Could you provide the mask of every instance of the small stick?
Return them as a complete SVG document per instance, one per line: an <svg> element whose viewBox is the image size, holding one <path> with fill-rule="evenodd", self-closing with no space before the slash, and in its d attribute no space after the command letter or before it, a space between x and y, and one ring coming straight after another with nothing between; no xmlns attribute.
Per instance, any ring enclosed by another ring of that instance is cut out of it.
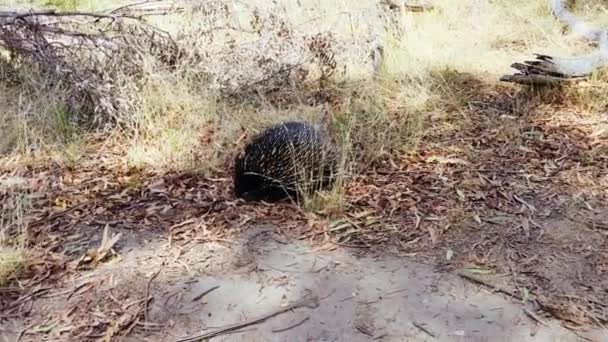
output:
<svg viewBox="0 0 608 342"><path fill-rule="evenodd" d="M17 338L17 342L22 341L20 340L24 337L28 330L29 330L35 326L35 323L31 323L31 324L27 326L23 329L20 332Z"/></svg>
<svg viewBox="0 0 608 342"><path fill-rule="evenodd" d="M346 244L344 243L330 241L330 243L341 247L350 248L358 248L362 249L369 248L371 247L367 245Z"/></svg>
<svg viewBox="0 0 608 342"><path fill-rule="evenodd" d="M545 326L549 327L549 324L547 323L543 320L537 315L530 310L526 308L523 308L524 313L525 313L531 318L535 321Z"/></svg>
<svg viewBox="0 0 608 342"><path fill-rule="evenodd" d="M211 292L219 288L221 286L217 285L219 286L215 286L207 290L196 296L192 299L192 302L198 301L199 300Z"/></svg>
<svg viewBox="0 0 608 342"><path fill-rule="evenodd" d="M93 284L93 282L92 281L86 282L86 281L84 282L78 286L77 286L71 291L70 292L66 299L68 301L70 300L72 296L76 294L78 291L87 286Z"/></svg>
<svg viewBox="0 0 608 342"><path fill-rule="evenodd" d="M44 222L53 220L59 217L81 208L97 200L97 198L95 198L80 203L68 208L52 214L47 217L39 219L29 224L30 227L33 226L40 224Z"/></svg>
<svg viewBox="0 0 608 342"><path fill-rule="evenodd" d="M370 336L368 337L373 337L373 333L369 331L366 327L361 325L357 325L355 328L360 332L365 335Z"/></svg>
<svg viewBox="0 0 608 342"><path fill-rule="evenodd" d="M508 295L515 298L523 301L523 297L506 289L500 287L492 284L476 276L466 272L461 271L461 272L456 273L461 277L474 283L485 286L492 289L494 291Z"/></svg>
<svg viewBox="0 0 608 342"><path fill-rule="evenodd" d="M275 333L282 332L298 327L310 319L309 318L308 316L304 318L304 319L297 323L293 325L289 326L285 328L279 329L274 329L271 331Z"/></svg>
<svg viewBox="0 0 608 342"><path fill-rule="evenodd" d="M148 321L148 317L149 307L148 305L150 296L150 289L152 281L157 277L163 268L166 262L162 262L159 268L150 278L147 283L144 313L146 323Z"/></svg>
<svg viewBox="0 0 608 342"><path fill-rule="evenodd" d="M29 228L45 222L50 221L76 210L80 209L98 200L103 200L108 198L119 193L120 193L120 189L115 191L101 195L101 196L84 201L71 207L52 214L48 216L34 221L29 224ZM0 12L0 18L2 13Z"/></svg>
<svg viewBox="0 0 608 342"><path fill-rule="evenodd" d="M241 323L234 324L211 332L200 335L180 339L176 342L189 342L200 341L235 331L248 326L262 323L271 318L291 310L302 307L315 308L319 305L317 296L307 296L281 309L263 316L257 319Z"/></svg>
<svg viewBox="0 0 608 342"><path fill-rule="evenodd" d="M113 14L121 11L130 7L135 7L141 5L153 3L157 2L161 2L163 0L145 0L143 1L125 5L114 9L109 12L112 14Z"/></svg>
<svg viewBox="0 0 608 342"><path fill-rule="evenodd" d="M42 295L48 293L51 289L51 287L47 287L45 288L39 288L34 290L30 293L26 295L24 295L19 298L8 307L10 308L16 308L17 306L34 297L37 295Z"/></svg>
<svg viewBox="0 0 608 342"><path fill-rule="evenodd" d="M415 327L419 329L430 336L430 337L435 338L436 338L436 335L427 329L422 326L423 325L414 321L412 323Z"/></svg>

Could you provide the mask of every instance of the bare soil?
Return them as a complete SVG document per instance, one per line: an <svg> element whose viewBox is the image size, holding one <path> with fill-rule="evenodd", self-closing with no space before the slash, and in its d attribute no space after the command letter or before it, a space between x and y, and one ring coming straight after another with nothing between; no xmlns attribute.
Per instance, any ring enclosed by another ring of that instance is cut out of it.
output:
<svg viewBox="0 0 608 342"><path fill-rule="evenodd" d="M357 256L345 250L329 251L313 251L308 244L287 241L271 226L256 226L231 244L196 244L187 249L168 246L166 238L126 232L118 251L121 256L120 262L104 265L93 271L83 271L33 303L27 318L3 324L2 341L16 341L15 334L29 328L20 341L70 340L59 335L77 331L90 333L88 337L81 335L82 340L94 339L94 327L105 319L127 322L147 293L152 299L146 319L133 327L128 337L114 339L126 341L178 341L183 338L214 331L221 327L254 320L277 311L302 298L312 299L307 306L288 311L265 321L213 339L219 341L552 341L607 341L607 332L596 329L584 332L572 332L551 318L535 321L524 310L521 304L500 294L493 293L452 274L439 271L431 266L414 262L406 258ZM77 314L69 318L69 310Z"/></svg>

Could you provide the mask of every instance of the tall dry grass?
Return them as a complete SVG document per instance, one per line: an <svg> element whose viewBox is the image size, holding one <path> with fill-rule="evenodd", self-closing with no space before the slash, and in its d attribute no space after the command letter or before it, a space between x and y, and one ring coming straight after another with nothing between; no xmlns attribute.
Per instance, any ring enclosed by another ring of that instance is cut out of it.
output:
<svg viewBox="0 0 608 342"><path fill-rule="evenodd" d="M209 172L222 167L227 154L236 149L240 136L254 134L269 124L289 119L320 121L321 106L310 103L319 93L328 92L338 96L339 104L331 107L334 128L339 133L340 149L347 158L342 167L347 175L357 164L368 165L378 158L415 150L419 138L424 132L428 116L441 117L448 107L467 111L467 99L472 96L466 84L453 81L454 73L469 73L493 86L500 75L509 72L511 62L529 58L536 52L561 55L572 55L589 49L581 41L563 37L561 25L552 17L546 0L434 1L435 10L423 13L403 13L397 18L374 0L336 1L290 0L246 2L226 0L207 2L184 13L153 17L151 23L173 34L189 55L175 68L166 68L152 59L144 60L144 77L133 81L126 76L119 84L129 103L129 110L117 114L119 124L108 136L123 152L129 163L157 168L189 168ZM78 114L64 111L62 87L23 70L14 71L5 63L0 66L4 73L16 73L17 84L0 83L0 115L5 133L0 139L0 147L4 152L21 153L44 150L59 158L77 159L84 149L83 129L70 119ZM308 47L312 35L330 32L328 51L335 53L336 67L328 85L318 83L322 65ZM572 104L590 111L599 111L606 108L601 75L586 88L571 91ZM55 1L49 5L90 10L110 7L111 2L71 1ZM600 0L580 8L599 23L607 14ZM370 52L380 42L384 47L384 58L375 76Z"/></svg>
<svg viewBox="0 0 608 342"><path fill-rule="evenodd" d="M25 265L27 260L27 226L25 220L25 216L30 208L30 202L28 194L24 187L24 181L18 177L8 177L4 175L0 177L0 287L6 286L15 278Z"/></svg>

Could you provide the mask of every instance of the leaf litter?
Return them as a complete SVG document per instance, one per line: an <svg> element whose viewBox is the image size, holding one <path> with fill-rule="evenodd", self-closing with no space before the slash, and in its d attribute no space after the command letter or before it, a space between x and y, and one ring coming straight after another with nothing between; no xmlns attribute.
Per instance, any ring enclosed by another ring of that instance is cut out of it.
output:
<svg viewBox="0 0 608 342"><path fill-rule="evenodd" d="M19 177L21 186L29 184L26 194L31 207L24 219L28 227L28 243L35 255L22 276L19 289L0 300L2 317L29 317L32 300L85 269L94 269L120 250L121 231L143 231L163 233L172 246L209 242L230 242L252 225L273 223L285 237L306 240L319 246L354 247L360 252L375 253L384 250L436 263L446 270L467 269L490 285L494 279L493 274L507 275L512 294L521 289L537 304L539 311L557 317L570 327L608 324L608 209L606 198L608 187L608 144L592 135L590 125L579 125L571 114L540 105L528 114L518 116L503 97L486 96L472 103L466 120L448 111L445 122L433 122L414 151L391 159L387 157L365 171L351 177L345 188L345 209L341 215L326 217L305 212L291 203L245 203L231 195L230 165L210 178L190 172L161 172L128 167L107 157L93 155L76 168L54 163L1 170L2 176ZM150 328L144 314L150 299L145 288L123 286L115 288L96 283L76 289L63 313L31 326L23 334L57 334L81 340L124 336L137 329ZM4 190L1 195L2 203L17 193ZM16 233L17 227L8 230Z"/></svg>

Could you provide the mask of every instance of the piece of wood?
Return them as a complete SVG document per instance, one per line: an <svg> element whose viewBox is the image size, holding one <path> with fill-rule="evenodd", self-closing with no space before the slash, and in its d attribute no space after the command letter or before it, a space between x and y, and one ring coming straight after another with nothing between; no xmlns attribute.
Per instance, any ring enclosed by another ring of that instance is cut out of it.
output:
<svg viewBox="0 0 608 342"><path fill-rule="evenodd" d="M216 285L196 296L192 299L192 302L195 302L201 299L208 294L215 290L220 288L220 286L218 285Z"/></svg>
<svg viewBox="0 0 608 342"><path fill-rule="evenodd" d="M239 330L246 327L262 323L271 318L294 309L303 307L314 308L318 307L319 303L319 297L308 295L303 298L285 307L263 316L257 319L224 327L211 332L178 340L178 342L189 342L200 341L208 339Z"/></svg>
<svg viewBox="0 0 608 342"><path fill-rule="evenodd" d="M414 321L413 323L412 321L413 326L417 328L426 334L433 338L436 338L436 334L435 334L428 329L423 326L423 324L419 323Z"/></svg>
<svg viewBox="0 0 608 342"><path fill-rule="evenodd" d="M573 32L598 45L598 50L586 55L574 57L559 57L537 54L535 60L512 64L511 67L519 71L511 75L505 75L500 78L500 81L527 85L555 85L564 83L580 81L585 79L598 69L608 66L608 30L594 28L587 24L568 10L566 0L550 0L552 11L555 17L570 28Z"/></svg>
<svg viewBox="0 0 608 342"><path fill-rule="evenodd" d="M553 85L553 86L566 83L579 81L588 79L587 77L567 78L563 78L544 75L532 75L516 74L514 75L506 75L502 76L499 80L505 82L517 83L518 84L534 86L548 86Z"/></svg>
<svg viewBox="0 0 608 342"><path fill-rule="evenodd" d="M522 301L525 299L522 296L514 292L491 283L475 275L465 271L460 271L456 273L464 279L472 282L477 284L485 286L491 289L495 292L498 292L504 294Z"/></svg>

